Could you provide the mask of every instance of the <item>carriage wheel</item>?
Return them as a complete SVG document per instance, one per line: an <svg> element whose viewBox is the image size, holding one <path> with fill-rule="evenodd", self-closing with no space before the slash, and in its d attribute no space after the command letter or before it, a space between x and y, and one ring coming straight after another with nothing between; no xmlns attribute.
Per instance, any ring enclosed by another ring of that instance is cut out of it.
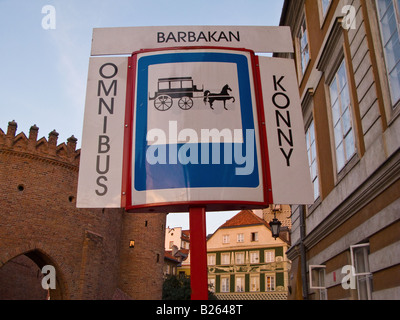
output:
<svg viewBox="0 0 400 320"><path fill-rule="evenodd" d="M183 110L188 110L192 108L193 106L193 100L189 97L182 97L178 102L178 106Z"/></svg>
<svg viewBox="0 0 400 320"><path fill-rule="evenodd" d="M171 97L167 95L160 95L155 99L154 104L155 108L160 111L166 111L170 109L172 107L173 101Z"/></svg>

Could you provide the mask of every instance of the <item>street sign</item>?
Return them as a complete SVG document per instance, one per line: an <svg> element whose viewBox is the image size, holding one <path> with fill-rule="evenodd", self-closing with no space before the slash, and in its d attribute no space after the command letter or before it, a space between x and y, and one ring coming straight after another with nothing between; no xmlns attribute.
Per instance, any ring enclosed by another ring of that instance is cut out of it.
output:
<svg viewBox="0 0 400 320"><path fill-rule="evenodd" d="M307 159L302 114L293 60L258 56L253 51L293 52L290 29L278 27L241 27L223 26L187 27L146 27L93 29L92 55L107 55L129 53L131 57L96 56L90 58L78 187L77 206L84 208L125 208L132 211L139 210L187 211L191 205L207 205L207 211L263 208L270 203L301 204L313 203L312 188ZM141 50L131 55L136 48ZM235 47L249 47L249 50Z"/></svg>
<svg viewBox="0 0 400 320"><path fill-rule="evenodd" d="M293 60L267 57L259 57L259 62L262 92L263 96L263 106L266 122L266 133L268 141L268 150L273 202L277 204L310 204L314 203L313 193L307 155L303 120L294 62Z"/></svg>
<svg viewBox="0 0 400 320"><path fill-rule="evenodd" d="M128 57L97 57L90 58L88 76L85 110L78 182L77 207L84 208L104 208L121 207L122 164L123 154L125 109Z"/></svg>
<svg viewBox="0 0 400 320"><path fill-rule="evenodd" d="M189 212L191 234L192 278L192 300L207 299L206 227L205 212L263 208L270 204L313 204L313 193L307 158L304 129L295 69L292 60L256 56L254 52L275 52L294 53L290 29L286 27L185 26L179 27L94 28L88 78L78 186L77 208L124 208L129 212ZM124 54L131 57L109 57Z"/></svg>
<svg viewBox="0 0 400 320"><path fill-rule="evenodd" d="M129 125L132 135L129 151L126 160L128 172L123 175L131 178L127 184L126 210L145 210L149 208L166 211L188 211L189 206L203 204L208 211L226 208L264 207L269 203L265 180L268 175L268 163L264 164L263 153L260 135L256 85L254 67L254 54L247 50L209 49L147 51L135 54L132 59L133 65L131 77L134 85L130 88L132 101L127 107L127 114L132 113L133 122Z"/></svg>
<svg viewBox="0 0 400 320"><path fill-rule="evenodd" d="M127 27L105 28L95 28L93 31L92 48L91 53L94 56L100 55L127 54L144 49L152 49L178 47L201 46L208 46L238 48L245 48L260 53L276 52L293 53L293 48L291 37L290 27L280 26L176 26L155 26L151 27Z"/></svg>

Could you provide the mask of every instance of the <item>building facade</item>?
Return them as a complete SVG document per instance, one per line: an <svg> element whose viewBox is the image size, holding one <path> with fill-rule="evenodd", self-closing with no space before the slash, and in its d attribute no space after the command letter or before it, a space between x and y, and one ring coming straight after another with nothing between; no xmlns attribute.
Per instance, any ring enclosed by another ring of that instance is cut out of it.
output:
<svg viewBox="0 0 400 320"><path fill-rule="evenodd" d="M314 188L314 204L307 206L292 206L292 221L291 246L287 254L293 265L290 275L291 299L400 299L400 97L400 0L285 0L280 24L291 27L295 51L294 57L296 66L309 162L310 172Z"/></svg>
<svg viewBox="0 0 400 320"><path fill-rule="evenodd" d="M164 248L166 215L157 213L151 214L130 214L121 209L76 209L76 198L80 151L75 149L77 140L73 136L65 143L57 144L58 133L54 131L50 133L48 138L38 138L38 127L32 126L27 137L23 132L16 134L18 124L11 120L6 132L0 130L0 299L76 299L80 300L115 299L162 299ZM42 286L43 272L45 266L54 267L55 286L45 290Z"/></svg>
<svg viewBox="0 0 400 320"><path fill-rule="evenodd" d="M174 228L167 227L165 234L165 250L180 262L177 268L176 274L180 276L190 276L190 230L184 230L180 227L172 227Z"/></svg>
<svg viewBox="0 0 400 320"><path fill-rule="evenodd" d="M207 244L208 275L209 287L219 300L232 300L236 299L247 300L286 300L288 293L288 272L290 265L285 253L289 247L289 243L281 238L274 239L267 223L262 219L249 210L243 210L225 223L208 239Z"/></svg>

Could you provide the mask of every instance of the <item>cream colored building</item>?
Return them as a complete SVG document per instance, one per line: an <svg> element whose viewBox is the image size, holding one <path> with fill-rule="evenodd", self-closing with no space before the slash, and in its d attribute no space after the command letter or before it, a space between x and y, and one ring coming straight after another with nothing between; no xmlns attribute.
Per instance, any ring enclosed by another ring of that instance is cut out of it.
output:
<svg viewBox="0 0 400 320"><path fill-rule="evenodd" d="M282 238L273 239L268 223L249 210L243 210L225 223L207 240L208 276L209 286L218 299L265 300L286 300L288 292L288 273L291 263L285 256L290 244Z"/></svg>
<svg viewBox="0 0 400 320"><path fill-rule="evenodd" d="M309 206L292 206L291 245L287 253L293 264L290 277L292 292L290 299L364 300L400 299L400 0L285 0L280 24L291 28L295 49L294 60L297 72L311 177L313 181L315 202ZM281 57L292 58L292 55L280 54Z"/></svg>
<svg viewBox="0 0 400 320"><path fill-rule="evenodd" d="M190 234L189 230L184 230L180 227L176 227L172 228L168 227L167 226L165 234L165 250L171 254L175 258L181 261L177 268L176 275L181 275L190 276Z"/></svg>

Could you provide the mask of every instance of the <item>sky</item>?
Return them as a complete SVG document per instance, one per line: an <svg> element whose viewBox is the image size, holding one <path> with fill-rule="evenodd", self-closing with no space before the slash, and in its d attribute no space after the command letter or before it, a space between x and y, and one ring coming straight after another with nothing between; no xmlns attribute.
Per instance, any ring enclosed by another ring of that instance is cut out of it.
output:
<svg viewBox="0 0 400 320"><path fill-rule="evenodd" d="M17 133L23 132L28 136L30 127L35 124L39 127L39 138L48 136L51 131L55 130L59 133L58 144L65 142L73 134L78 140L78 149L81 141L88 66L93 28L147 26L216 25L278 26L283 4L282 0L156 0L0 0L0 129L6 132L9 121L15 120L18 124ZM223 223L238 212L207 212L207 233L212 233ZM189 229L188 213L183 214L169 214L167 224L171 227L181 227ZM50 29L43 27L42 20L48 16L47 6L51 5L55 10L55 25Z"/></svg>

